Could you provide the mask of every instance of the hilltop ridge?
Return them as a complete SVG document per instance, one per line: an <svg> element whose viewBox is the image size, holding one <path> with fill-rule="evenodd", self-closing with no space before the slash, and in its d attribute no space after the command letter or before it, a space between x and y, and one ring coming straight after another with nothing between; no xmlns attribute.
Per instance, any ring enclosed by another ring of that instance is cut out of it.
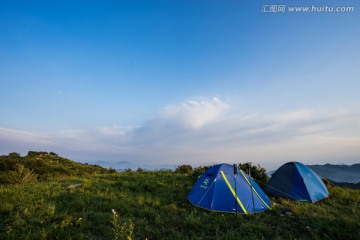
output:
<svg viewBox="0 0 360 240"><path fill-rule="evenodd" d="M34 151L29 151L26 156L22 156L15 152L0 156L0 183L7 183L5 175L9 172L16 171L17 166L22 166L26 169L31 170L33 174L36 174L38 179L43 180L56 177L65 176L84 176L90 174L101 174L110 173L114 170L104 168L100 166L80 163L71 160L60 156L54 152Z"/></svg>

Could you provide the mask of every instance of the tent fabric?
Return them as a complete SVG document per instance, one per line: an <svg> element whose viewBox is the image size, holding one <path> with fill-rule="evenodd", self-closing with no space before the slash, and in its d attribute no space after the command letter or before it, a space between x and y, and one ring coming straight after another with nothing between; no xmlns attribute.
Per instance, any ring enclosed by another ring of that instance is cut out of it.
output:
<svg viewBox="0 0 360 240"><path fill-rule="evenodd" d="M237 169L237 173L234 175L234 166L227 164L219 164L221 165L216 165L206 171L202 174L194 185L188 196L188 200L194 205L200 207L210 210L223 212L242 213L246 214L251 213L264 211L271 208L271 203L267 196L253 179L249 177L246 173L239 169Z"/></svg>
<svg viewBox="0 0 360 240"><path fill-rule="evenodd" d="M313 203L329 196L329 193L325 185L319 176L311 169L303 164L299 162L288 162L280 167L278 170L273 173L266 189L266 193L270 195L292 199L298 201L304 201Z"/></svg>

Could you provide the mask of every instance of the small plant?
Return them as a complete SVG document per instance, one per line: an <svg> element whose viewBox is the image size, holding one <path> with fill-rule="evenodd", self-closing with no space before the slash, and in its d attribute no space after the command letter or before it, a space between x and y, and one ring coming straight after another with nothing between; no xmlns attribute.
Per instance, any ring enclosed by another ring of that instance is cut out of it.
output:
<svg viewBox="0 0 360 240"><path fill-rule="evenodd" d="M111 222L113 226L112 229L114 233L114 240L132 240L132 237L135 226L131 220L129 220L123 223L120 220L119 216L115 210L113 208L112 211L112 220Z"/></svg>
<svg viewBox="0 0 360 240"><path fill-rule="evenodd" d="M24 165L20 164L16 164L15 167L15 171L9 171L6 176L6 179L9 183L14 184L18 184L23 185L28 183L32 183L37 181L37 174L33 173L33 170L29 170L29 169L24 167Z"/></svg>

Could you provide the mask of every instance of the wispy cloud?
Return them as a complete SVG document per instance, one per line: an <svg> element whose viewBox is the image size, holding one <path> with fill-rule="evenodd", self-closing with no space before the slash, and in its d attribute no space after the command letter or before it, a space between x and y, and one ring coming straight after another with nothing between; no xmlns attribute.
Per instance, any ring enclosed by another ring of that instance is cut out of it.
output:
<svg viewBox="0 0 360 240"><path fill-rule="evenodd" d="M0 128L0 137L1 153L7 153L11 151L25 151L33 149L38 150L59 151L82 160L101 160L118 161L123 160L141 162L148 164L167 163L179 164L183 163L200 164L212 162L230 162L251 161L269 166L278 162L297 160L308 162L333 162L360 161L360 113L344 111L318 113L308 109L268 114L255 113L242 115L218 97L210 98L200 97L191 99L180 104L166 107L156 116L140 126L129 126L125 127L117 126L103 127L90 130L68 130L56 132L31 132Z"/></svg>
<svg viewBox="0 0 360 240"><path fill-rule="evenodd" d="M2 139L5 143L6 141L13 142L17 142L20 144L27 144L25 143L38 144L51 145L52 143L46 135L47 134L41 134L33 132L20 130L13 129L3 128L0 127L0 139Z"/></svg>

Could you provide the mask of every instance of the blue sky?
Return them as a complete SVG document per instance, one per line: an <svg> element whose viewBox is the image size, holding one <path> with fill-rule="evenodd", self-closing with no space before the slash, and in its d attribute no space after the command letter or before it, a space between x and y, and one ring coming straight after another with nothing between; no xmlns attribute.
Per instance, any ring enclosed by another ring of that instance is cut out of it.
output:
<svg viewBox="0 0 360 240"><path fill-rule="evenodd" d="M284 162L294 160L309 163L359 163L360 155L360 26L359 1L286 0L230 1L120 1L0 1L0 155L15 151L24 154L29 150L42 150L53 151L78 161L128 161L140 164L173 164L253 161L270 168ZM354 6L354 12L332 13L321 12L305 13L261 13L262 6L278 4L289 6Z"/></svg>

